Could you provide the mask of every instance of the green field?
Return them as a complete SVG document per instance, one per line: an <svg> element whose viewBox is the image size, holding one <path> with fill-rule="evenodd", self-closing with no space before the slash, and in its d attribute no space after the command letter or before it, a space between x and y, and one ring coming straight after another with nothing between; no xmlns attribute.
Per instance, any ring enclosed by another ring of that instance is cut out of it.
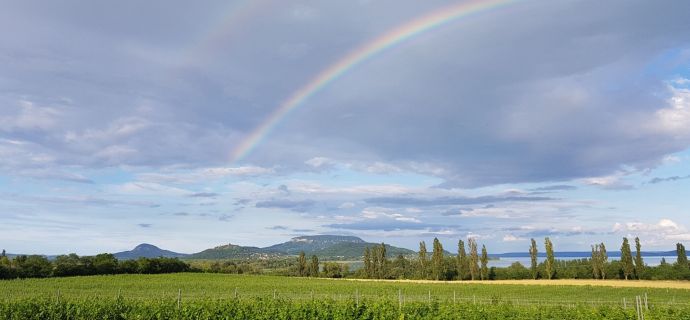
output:
<svg viewBox="0 0 690 320"><path fill-rule="evenodd" d="M268 312L276 318L380 318L399 317L402 313L408 318L436 317L440 319L453 318L538 318L635 319L634 297L648 295L648 308L645 319L690 319L690 290L680 289L598 287L592 286L547 286L470 284L461 282L441 283L360 282L356 281L281 277L183 273L162 275L127 275L34 279L0 281L0 313L5 318L22 319L31 314L41 314L52 317L86 319L95 317L119 319L136 318L167 318L171 317L219 319L230 318L255 318ZM628 308L623 308L624 297Z"/></svg>

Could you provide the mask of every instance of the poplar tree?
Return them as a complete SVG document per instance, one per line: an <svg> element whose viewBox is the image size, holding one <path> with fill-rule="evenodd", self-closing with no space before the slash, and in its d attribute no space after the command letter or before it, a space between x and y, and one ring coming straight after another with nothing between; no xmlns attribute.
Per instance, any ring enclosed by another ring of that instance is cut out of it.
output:
<svg viewBox="0 0 690 320"><path fill-rule="evenodd" d="M553 248L553 245L549 237L545 237L545 247L546 255L545 266L546 278L550 280L554 277L555 273L555 260Z"/></svg>
<svg viewBox="0 0 690 320"><path fill-rule="evenodd" d="M593 278L595 279L599 279L600 275L600 271L599 266L600 265L599 261L601 257L600 256L599 246L598 244L596 245L592 245L591 248L591 261Z"/></svg>
<svg viewBox="0 0 690 320"><path fill-rule="evenodd" d="M681 266L688 267L688 261L685 248L683 244L681 243L677 243L677 264Z"/></svg>
<svg viewBox="0 0 690 320"><path fill-rule="evenodd" d="M458 254L456 258L457 260L457 270L458 278L459 280L463 280L468 272L468 262L465 247L464 241L459 239L458 244Z"/></svg>
<svg viewBox="0 0 690 320"><path fill-rule="evenodd" d="M470 264L469 262L470 275L472 280L476 280L479 276L478 256L476 239L472 238L468 238L468 244L470 251Z"/></svg>
<svg viewBox="0 0 690 320"><path fill-rule="evenodd" d="M606 267L608 263L608 257L607 253L606 248L603 242L599 244L599 256L600 254L599 261L599 267L600 271L601 279L606 279Z"/></svg>
<svg viewBox="0 0 690 320"><path fill-rule="evenodd" d="M635 265L635 273L637 278L640 279L644 270L644 264L643 259L641 253L641 244L638 236L635 239L636 252L635 261L634 259Z"/></svg>
<svg viewBox="0 0 690 320"><path fill-rule="evenodd" d="M482 281L483 280L488 280L488 254L485 245L482 246L481 263L481 272L480 272Z"/></svg>
<svg viewBox="0 0 690 320"><path fill-rule="evenodd" d="M421 241L419 245L418 259L419 261L419 270L420 278L422 279L426 279L427 277L427 253L426 246L424 241Z"/></svg>
<svg viewBox="0 0 690 320"><path fill-rule="evenodd" d="M538 250L536 242L533 237L531 240L531 245L529 249L530 256L531 260L531 271L532 277L533 279L537 279L538 275Z"/></svg>
<svg viewBox="0 0 690 320"><path fill-rule="evenodd" d="M309 275L312 277L318 277L319 275L319 260L317 256L315 255L314 254L311 258L311 262L309 270Z"/></svg>
<svg viewBox="0 0 690 320"><path fill-rule="evenodd" d="M435 280L440 280L442 275L443 275L444 267L443 248L440 242L437 238L434 238L433 245L432 262L432 266L433 276Z"/></svg>
<svg viewBox="0 0 690 320"><path fill-rule="evenodd" d="M307 262L304 251L299 252L298 263L298 275L301 277L306 276L308 271L307 266Z"/></svg>
<svg viewBox="0 0 690 320"><path fill-rule="evenodd" d="M624 276L625 280L628 280L633 273L634 269L631 251L628 239L624 236L623 241L621 248L621 266Z"/></svg>
<svg viewBox="0 0 690 320"><path fill-rule="evenodd" d="M372 273L373 275L372 269L372 265L371 252L369 248L370 247L366 247L364 253L364 269L365 277L368 278L372 278Z"/></svg>
<svg viewBox="0 0 690 320"><path fill-rule="evenodd" d="M378 263L377 268L376 266L377 274L377 278L381 279L386 278L386 277L388 273L388 263L386 249L384 242L383 244L382 242L376 251L375 250Z"/></svg>

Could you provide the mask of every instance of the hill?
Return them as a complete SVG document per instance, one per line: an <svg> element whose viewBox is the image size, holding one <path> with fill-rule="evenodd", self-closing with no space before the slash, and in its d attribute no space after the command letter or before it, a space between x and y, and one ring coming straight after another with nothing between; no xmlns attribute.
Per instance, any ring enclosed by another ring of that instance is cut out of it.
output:
<svg viewBox="0 0 690 320"><path fill-rule="evenodd" d="M226 244L209 249L188 256L189 259L264 259L280 257L284 255L284 253L267 249L269 248L264 249L256 247L247 247L230 244Z"/></svg>
<svg viewBox="0 0 690 320"><path fill-rule="evenodd" d="M290 241L268 247L265 249L282 252L288 255L297 255L303 250L307 256L315 255L322 259L336 259L340 260L349 259L357 259L362 257L365 248L380 245L376 243L369 243L357 237L351 236L321 235L315 236L304 236L292 238ZM388 257L394 257L400 254L407 255L415 255L414 251L407 249L386 245L387 253Z"/></svg>
<svg viewBox="0 0 690 320"><path fill-rule="evenodd" d="M112 254L118 259L121 260L135 259L143 257L148 258L164 257L173 258L183 258L189 256L186 254L178 253L167 250L161 249L153 245L144 243L136 246L133 250L120 252Z"/></svg>

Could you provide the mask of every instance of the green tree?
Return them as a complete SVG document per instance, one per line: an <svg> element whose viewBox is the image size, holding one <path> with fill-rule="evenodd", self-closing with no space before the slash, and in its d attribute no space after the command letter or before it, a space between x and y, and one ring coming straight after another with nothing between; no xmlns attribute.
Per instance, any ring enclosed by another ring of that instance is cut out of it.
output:
<svg viewBox="0 0 690 320"><path fill-rule="evenodd" d="M457 275L459 280L465 279L468 272L468 261L466 253L465 246L463 240L458 240L458 254L456 258L457 270Z"/></svg>
<svg viewBox="0 0 690 320"><path fill-rule="evenodd" d="M488 264L488 254L485 245L482 245L481 264L481 272L480 272L482 281L483 280L488 280L489 273Z"/></svg>
<svg viewBox="0 0 690 320"><path fill-rule="evenodd" d="M373 278L373 272L372 261L371 252L369 248L370 247L366 247L364 253L364 273L366 278Z"/></svg>
<svg viewBox="0 0 690 320"><path fill-rule="evenodd" d="M438 239L434 237L433 245L432 262L432 266L433 278L439 281L444 274L444 264L443 249L442 245Z"/></svg>
<svg viewBox="0 0 690 320"><path fill-rule="evenodd" d="M102 253L104 254L99 254L93 257L92 261L92 265L95 274L103 275L112 274L116 274L118 264L118 260L112 254L106 253Z"/></svg>
<svg viewBox="0 0 690 320"><path fill-rule="evenodd" d="M644 271L644 264L643 259L641 253L641 245L639 237L636 237L635 240L636 252L635 261L634 259L635 265L635 273L637 278L640 279Z"/></svg>
<svg viewBox="0 0 690 320"><path fill-rule="evenodd" d="M628 239L624 236L623 241L621 248L621 267L625 280L628 280L634 271L634 267L632 257L630 245Z"/></svg>
<svg viewBox="0 0 690 320"><path fill-rule="evenodd" d="M538 275L538 250L536 242L533 237L531 240L531 245L529 249L530 256L531 260L531 267L530 272L531 270L532 279L537 279Z"/></svg>
<svg viewBox="0 0 690 320"><path fill-rule="evenodd" d="M609 262L609 257L607 253L606 252L606 247L603 242L599 244L599 274L602 279L606 279L606 268Z"/></svg>
<svg viewBox="0 0 690 320"><path fill-rule="evenodd" d="M298 275L301 277L306 276L308 272L307 261L304 250L299 253L298 262Z"/></svg>
<svg viewBox="0 0 690 320"><path fill-rule="evenodd" d="M553 245L549 237L545 237L545 249L546 253L545 268L546 278L550 280L554 278L555 274L555 258L554 254Z"/></svg>
<svg viewBox="0 0 690 320"><path fill-rule="evenodd" d="M426 279L427 277L427 268L428 270L427 263L428 265L427 258L427 253L426 246L424 241L421 241L419 245L418 259L419 269L419 275L421 279Z"/></svg>
<svg viewBox="0 0 690 320"><path fill-rule="evenodd" d="M388 263L386 249L385 245L386 244L382 243L374 248L374 263L375 277L379 279L383 279L387 277L388 273Z"/></svg>
<svg viewBox="0 0 690 320"><path fill-rule="evenodd" d="M677 263L678 265L687 267L688 265L688 259L686 253L685 246L681 243L677 243Z"/></svg>
<svg viewBox="0 0 690 320"><path fill-rule="evenodd" d="M599 262L600 257L599 246L598 244L591 246L591 257L592 271L593 277L594 279L598 279L600 275Z"/></svg>
<svg viewBox="0 0 690 320"><path fill-rule="evenodd" d="M479 276L479 267L478 262L479 259L477 249L477 244L475 239L473 238L469 238L468 240L468 244L470 251L470 264L469 262L470 270L470 275L472 280L476 280Z"/></svg>
<svg viewBox="0 0 690 320"><path fill-rule="evenodd" d="M316 255L312 255L311 259L311 263L309 267L309 275L312 277L318 277L319 275L319 260L317 256Z"/></svg>
<svg viewBox="0 0 690 320"><path fill-rule="evenodd" d="M1 254L0 257L6 257L6 253L5 249L3 249Z"/></svg>

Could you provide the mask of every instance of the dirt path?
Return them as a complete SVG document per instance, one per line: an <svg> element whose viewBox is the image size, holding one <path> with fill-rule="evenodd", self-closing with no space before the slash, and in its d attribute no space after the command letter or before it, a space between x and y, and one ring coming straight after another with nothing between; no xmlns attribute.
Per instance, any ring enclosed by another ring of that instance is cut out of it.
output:
<svg viewBox="0 0 690 320"><path fill-rule="evenodd" d="M399 282L406 283L441 284L455 284L459 285L468 284L475 284L498 285L506 284L513 285L534 285L579 286L599 286L622 287L636 287L686 289L690 291L690 281L661 281L639 280L628 280L630 281L618 280L569 279L549 280L506 280L484 281L443 281L421 280L388 280L366 279L342 279L345 281Z"/></svg>

